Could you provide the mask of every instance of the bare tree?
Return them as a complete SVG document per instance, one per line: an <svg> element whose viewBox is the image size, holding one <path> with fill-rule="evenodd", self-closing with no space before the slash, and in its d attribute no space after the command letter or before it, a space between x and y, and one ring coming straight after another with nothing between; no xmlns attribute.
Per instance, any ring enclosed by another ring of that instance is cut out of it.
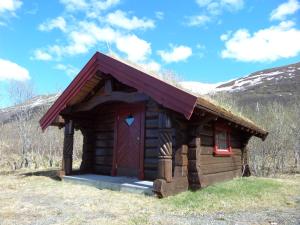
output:
<svg viewBox="0 0 300 225"><path fill-rule="evenodd" d="M34 97L35 93L34 90L34 86L32 82L10 81L8 88L8 93L11 103L15 105L20 104L33 97Z"/></svg>

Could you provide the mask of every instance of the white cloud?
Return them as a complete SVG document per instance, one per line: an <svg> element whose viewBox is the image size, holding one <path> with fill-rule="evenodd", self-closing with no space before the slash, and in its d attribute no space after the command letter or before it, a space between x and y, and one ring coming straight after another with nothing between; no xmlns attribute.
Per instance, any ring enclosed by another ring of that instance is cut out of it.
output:
<svg viewBox="0 0 300 225"><path fill-rule="evenodd" d="M64 71L68 76L72 78L76 76L79 72L79 69L69 64L66 65L62 64L57 64L54 68L58 70Z"/></svg>
<svg viewBox="0 0 300 225"><path fill-rule="evenodd" d="M61 3L64 4L67 11L82 11L87 9L88 7L88 3L84 0L60 0Z"/></svg>
<svg viewBox="0 0 300 225"><path fill-rule="evenodd" d="M185 23L189 26L201 26L205 25L210 22L214 21L218 21L219 24L220 22L217 18L225 11L234 12L243 9L244 5L244 0L196 0L196 2L201 9L202 9L202 13L200 14L186 17L187 19L187 23Z"/></svg>
<svg viewBox="0 0 300 225"><path fill-rule="evenodd" d="M22 5L22 2L19 0L0 0L0 26L6 26L8 21L10 17L15 17L16 15L15 11L16 12Z"/></svg>
<svg viewBox="0 0 300 225"><path fill-rule="evenodd" d="M125 36L122 36L117 38L116 42L116 46L118 50L122 52L127 54L127 58L132 61L135 62L140 62L145 61L148 55L151 54L151 44L139 38L135 35L129 35Z"/></svg>
<svg viewBox="0 0 300 225"><path fill-rule="evenodd" d="M244 4L244 1L242 0L196 0L197 3L199 7L204 8L207 12L208 13L212 15L217 15L221 14L224 10L231 11L237 11L243 8Z"/></svg>
<svg viewBox="0 0 300 225"><path fill-rule="evenodd" d="M280 5L274 10L272 11L270 16L270 20L283 20L287 17L285 16L291 15L298 11L300 8L300 3L296 0L288 0L288 1Z"/></svg>
<svg viewBox="0 0 300 225"><path fill-rule="evenodd" d="M143 63L139 63L139 65L147 71L153 72L157 72L160 71L161 67L162 66L158 63L154 61L149 61L151 62Z"/></svg>
<svg viewBox="0 0 300 225"><path fill-rule="evenodd" d="M135 16L131 17L133 18L128 18L126 13L120 10L118 10L116 11L108 14L106 19L108 23L114 26L120 27L127 30L142 29L154 28L155 27L154 22L153 20L147 19L140 19Z"/></svg>
<svg viewBox="0 0 300 225"><path fill-rule="evenodd" d="M251 62L255 62L274 61L281 58L288 58L296 56L300 53L300 31L294 27L295 24L291 21L285 21L276 26L272 26L268 28L259 30L251 34L248 30L244 29L240 29L230 35L221 36L221 38L225 43L225 49L221 53L222 58L232 58L240 61Z"/></svg>
<svg viewBox="0 0 300 225"><path fill-rule="evenodd" d="M42 31L50 31L56 28L59 29L64 32L66 31L66 27L67 25L65 19L62 17L60 16L51 20L46 21L46 22L39 25L38 29Z"/></svg>
<svg viewBox="0 0 300 225"><path fill-rule="evenodd" d="M188 20L187 25L190 26L201 26L205 25L212 20L211 19L209 16L203 15L196 15L198 16L194 16L188 17Z"/></svg>
<svg viewBox="0 0 300 225"><path fill-rule="evenodd" d="M89 17L95 18L99 16L101 12L101 11L106 10L116 5L121 1L119 0L101 0L103 1L95 0L60 0L60 1L65 7L66 11L71 12L76 12L78 11L85 12L85 14Z"/></svg>
<svg viewBox="0 0 300 225"><path fill-rule="evenodd" d="M175 62L177 62L185 60L192 55L192 50L190 47L181 45L179 46L171 46L172 49L170 51L160 50L156 52L159 54L162 59L163 60L168 63Z"/></svg>
<svg viewBox="0 0 300 225"><path fill-rule="evenodd" d="M28 80L30 79L29 72L28 70L21 66L15 63L8 60L2 59L0 59L0 81L3 80L12 80L23 81Z"/></svg>
<svg viewBox="0 0 300 225"><path fill-rule="evenodd" d="M0 15L5 12L15 13L13 12L17 10L17 9L21 7L22 3L20 0L1 0L0 3Z"/></svg>
<svg viewBox="0 0 300 225"><path fill-rule="evenodd" d="M52 56L48 53L43 51L43 50L38 49L34 51L34 55L32 59L40 60L43 61L47 61L52 60Z"/></svg>
<svg viewBox="0 0 300 225"><path fill-rule="evenodd" d="M155 13L155 17L160 20L163 20L164 18L164 12L158 11L156 12Z"/></svg>

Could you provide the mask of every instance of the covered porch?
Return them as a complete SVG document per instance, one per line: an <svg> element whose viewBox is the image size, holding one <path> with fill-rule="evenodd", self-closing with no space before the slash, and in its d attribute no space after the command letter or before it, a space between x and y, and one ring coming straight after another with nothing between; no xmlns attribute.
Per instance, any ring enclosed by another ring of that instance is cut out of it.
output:
<svg viewBox="0 0 300 225"><path fill-rule="evenodd" d="M117 191L149 195L153 195L153 181L139 180L137 178L121 176L110 176L91 174L82 174L80 175L71 175L63 176L62 179L64 182L73 183L84 185L87 185L95 187L99 189L107 189Z"/></svg>

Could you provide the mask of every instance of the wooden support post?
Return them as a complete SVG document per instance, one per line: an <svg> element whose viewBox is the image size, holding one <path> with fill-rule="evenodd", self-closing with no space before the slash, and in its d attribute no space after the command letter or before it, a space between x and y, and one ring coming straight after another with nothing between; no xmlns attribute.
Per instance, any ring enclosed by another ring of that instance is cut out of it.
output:
<svg viewBox="0 0 300 225"><path fill-rule="evenodd" d="M67 121L66 120L64 136L63 157L62 170L62 175L70 175L72 172L72 162L73 150L74 132L74 128L73 121L71 120Z"/></svg>
<svg viewBox="0 0 300 225"><path fill-rule="evenodd" d="M163 179L167 181L167 182L171 182L172 180L172 135L170 131L170 129L161 129L159 133L159 147L158 166L158 179Z"/></svg>

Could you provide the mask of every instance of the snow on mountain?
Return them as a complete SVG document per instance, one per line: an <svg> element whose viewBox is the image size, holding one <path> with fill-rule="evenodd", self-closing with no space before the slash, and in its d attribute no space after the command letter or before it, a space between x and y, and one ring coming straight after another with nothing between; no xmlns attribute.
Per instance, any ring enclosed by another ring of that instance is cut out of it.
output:
<svg viewBox="0 0 300 225"><path fill-rule="evenodd" d="M179 84L185 89L193 93L203 95L210 93L215 91L215 89L220 85L224 83L218 83L212 84L208 83L204 83L193 81L184 81Z"/></svg>
<svg viewBox="0 0 300 225"><path fill-rule="evenodd" d="M285 84L294 82L295 80L299 80L300 74L300 63L297 63L289 65L255 72L241 78L235 79L229 81L212 84L190 81L180 82L183 88L192 92L196 94L200 94L200 95L219 92L237 92L246 91L254 88L260 86L272 86L284 83Z"/></svg>
<svg viewBox="0 0 300 225"><path fill-rule="evenodd" d="M18 113L25 110L26 111L32 111L40 109L38 108L48 107L58 98L61 93L56 93L58 94L44 95L40 95L28 100L21 104L1 109L0 110L0 122L4 122L4 123L11 120L11 119L15 118Z"/></svg>

